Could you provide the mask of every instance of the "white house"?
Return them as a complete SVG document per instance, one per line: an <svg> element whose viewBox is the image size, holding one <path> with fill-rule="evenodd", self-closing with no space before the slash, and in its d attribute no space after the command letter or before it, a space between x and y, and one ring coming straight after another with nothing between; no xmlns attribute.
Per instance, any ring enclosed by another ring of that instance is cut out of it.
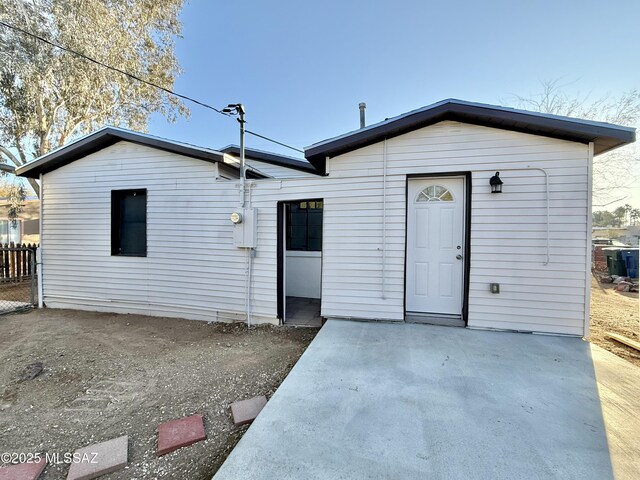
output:
<svg viewBox="0 0 640 480"><path fill-rule="evenodd" d="M248 179L240 181L236 147L216 151L107 127L18 168L18 175L41 179L42 187L42 298L46 306L212 320L288 323L287 298L309 298L308 309L317 305L323 317L391 321L419 321L482 328L587 336L589 313L592 157L636 140L634 128L454 100L446 100L311 146L305 150L306 161L257 151L247 151ZM503 193L491 193L490 180L499 171Z"/></svg>

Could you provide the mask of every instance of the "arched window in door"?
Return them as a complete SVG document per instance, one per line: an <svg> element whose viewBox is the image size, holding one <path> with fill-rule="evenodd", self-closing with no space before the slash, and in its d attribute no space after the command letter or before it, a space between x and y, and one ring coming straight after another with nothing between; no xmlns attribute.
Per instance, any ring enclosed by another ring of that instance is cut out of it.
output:
<svg viewBox="0 0 640 480"><path fill-rule="evenodd" d="M431 185L422 190L417 196L415 200L416 203L421 202L454 202L455 200L453 196L450 191L446 188L442 186L438 185Z"/></svg>

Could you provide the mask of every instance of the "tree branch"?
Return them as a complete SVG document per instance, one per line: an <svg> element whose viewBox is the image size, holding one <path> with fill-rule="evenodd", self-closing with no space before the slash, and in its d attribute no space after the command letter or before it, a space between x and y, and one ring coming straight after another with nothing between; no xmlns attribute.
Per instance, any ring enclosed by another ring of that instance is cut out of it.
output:
<svg viewBox="0 0 640 480"><path fill-rule="evenodd" d="M68 138L88 119L78 119L76 118L66 123L58 141L58 147L63 146ZM69 125L73 122L75 122L70 128Z"/></svg>
<svg viewBox="0 0 640 480"><path fill-rule="evenodd" d="M16 148L20 157L20 163L15 166L20 166L25 164L26 162L27 164L27 158L21 143L20 142L18 138L16 138Z"/></svg>
<svg viewBox="0 0 640 480"><path fill-rule="evenodd" d="M34 191L37 197L40 198L40 186L36 180L32 178L28 178L27 180Z"/></svg>
<svg viewBox="0 0 640 480"><path fill-rule="evenodd" d="M12 153L6 148L1 145L0 146L0 153L4 154L16 167L20 166L21 164L16 156Z"/></svg>
<svg viewBox="0 0 640 480"><path fill-rule="evenodd" d="M45 137L50 139L52 135L53 129L55 128L56 124L56 119L59 111L65 104L64 100L63 102L62 100L59 104L54 107L51 116L51 120L48 128L46 132Z"/></svg>
<svg viewBox="0 0 640 480"><path fill-rule="evenodd" d="M36 102L36 110L38 125L39 132L38 133L39 140L38 153L40 155L48 151L48 140L46 134L48 129L46 123L46 117L44 109L43 99L44 91L37 95ZM40 79L40 88L44 90L43 85L44 81Z"/></svg>

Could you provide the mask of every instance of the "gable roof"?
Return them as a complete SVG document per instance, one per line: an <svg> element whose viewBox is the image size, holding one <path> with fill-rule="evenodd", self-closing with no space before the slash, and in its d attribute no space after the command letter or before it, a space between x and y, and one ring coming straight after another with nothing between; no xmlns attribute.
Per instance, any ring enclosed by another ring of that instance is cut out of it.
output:
<svg viewBox="0 0 640 480"><path fill-rule="evenodd" d="M474 124L585 143L594 142L594 153L599 154L635 141L635 129L606 123L561 116L453 99L447 99L364 128L325 140L305 148L305 156L321 173L325 172L325 158L342 154L445 120L454 120Z"/></svg>
<svg viewBox="0 0 640 480"><path fill-rule="evenodd" d="M109 126L103 128L52 151L16 169L16 174L20 176L36 178L41 174L47 173L88 155L121 141L126 141L194 158L213 163L219 162L224 164L224 153L218 151L128 130L116 127ZM248 171L248 176L253 175L263 178L263 174ZM231 168L238 169L232 165L226 165Z"/></svg>
<svg viewBox="0 0 640 480"><path fill-rule="evenodd" d="M246 158L284 167L290 168L309 173L318 174L317 170L307 160L273 153L251 148L245 148L245 154ZM236 145L228 145L220 150L221 152L240 157L240 148Z"/></svg>

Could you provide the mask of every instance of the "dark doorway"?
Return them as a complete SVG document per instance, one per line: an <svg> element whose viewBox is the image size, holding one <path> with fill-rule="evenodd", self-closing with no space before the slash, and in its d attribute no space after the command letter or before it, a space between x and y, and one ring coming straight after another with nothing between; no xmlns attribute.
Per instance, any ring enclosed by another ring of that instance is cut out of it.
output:
<svg viewBox="0 0 640 480"><path fill-rule="evenodd" d="M279 294L278 311L279 317L286 325L313 326L321 326L321 285L323 217L324 201L320 199L306 199L293 201L281 202L278 206L278 276Z"/></svg>

